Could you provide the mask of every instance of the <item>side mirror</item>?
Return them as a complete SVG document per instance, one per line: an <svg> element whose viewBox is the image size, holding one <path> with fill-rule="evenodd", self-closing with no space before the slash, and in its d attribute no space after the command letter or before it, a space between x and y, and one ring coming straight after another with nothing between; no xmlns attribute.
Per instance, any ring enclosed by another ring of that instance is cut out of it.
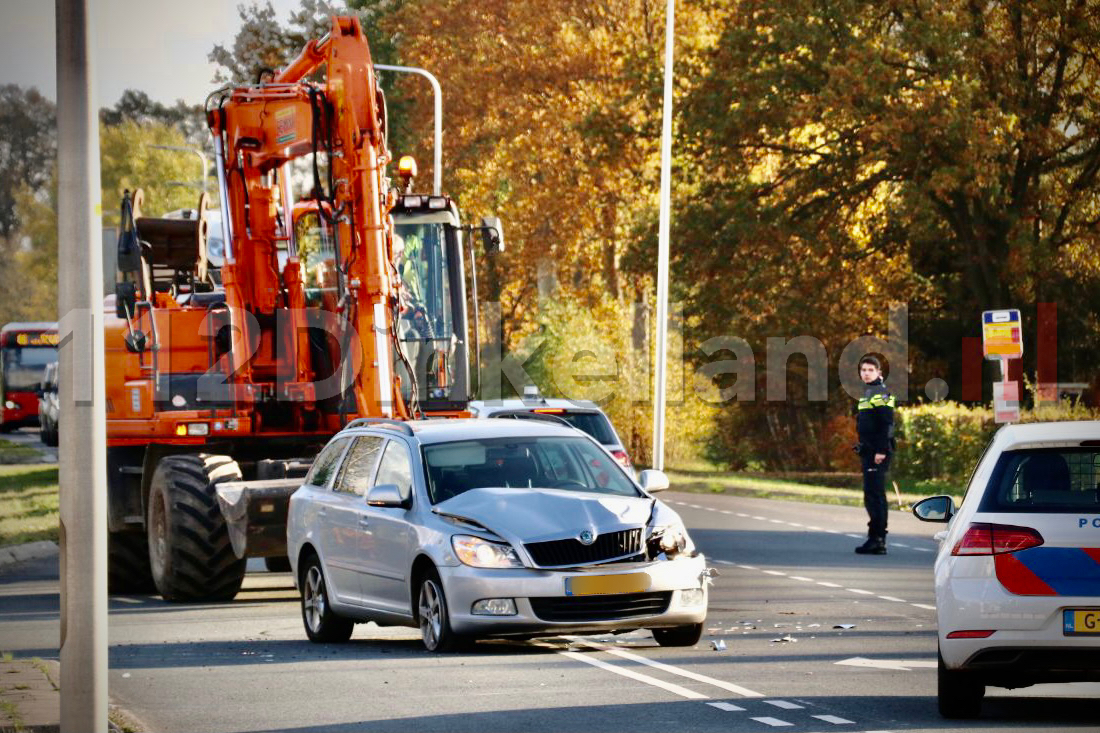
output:
<svg viewBox="0 0 1100 733"><path fill-rule="evenodd" d="M948 522L955 513L954 500L949 496L934 496L922 500L916 503L912 510L914 515L922 521L944 523Z"/></svg>
<svg viewBox="0 0 1100 733"><path fill-rule="evenodd" d="M483 217L481 221L481 230L484 248L487 252L495 248L498 252L503 252L505 248L503 231L501 221L498 217Z"/></svg>
<svg viewBox="0 0 1100 733"><path fill-rule="evenodd" d="M652 469L642 470L638 480L641 486L647 493L655 493L669 489L670 483L668 477L663 471Z"/></svg>
<svg viewBox="0 0 1100 733"><path fill-rule="evenodd" d="M368 505L378 507L397 507L404 508L408 506L407 500L402 497L400 489L396 484L381 484L375 486L370 489L366 497L366 501Z"/></svg>

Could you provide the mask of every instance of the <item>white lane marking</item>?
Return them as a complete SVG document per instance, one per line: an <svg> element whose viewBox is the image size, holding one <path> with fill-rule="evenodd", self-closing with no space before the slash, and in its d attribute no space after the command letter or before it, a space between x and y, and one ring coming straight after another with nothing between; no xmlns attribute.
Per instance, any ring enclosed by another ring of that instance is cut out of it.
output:
<svg viewBox="0 0 1100 733"><path fill-rule="evenodd" d="M847 591L858 594L863 595L875 595L873 592L860 589L850 588L846 588Z"/></svg>
<svg viewBox="0 0 1100 733"><path fill-rule="evenodd" d="M637 681L657 687L689 699L708 699L707 695L640 673L630 669L611 664L589 655L564 650L556 649L551 645L537 642L532 642L536 645L554 649L558 654Z"/></svg>
<svg viewBox="0 0 1100 733"><path fill-rule="evenodd" d="M856 539L861 539L864 537L863 536L859 534L849 533L845 533L845 536Z"/></svg>
<svg viewBox="0 0 1100 733"><path fill-rule="evenodd" d="M711 557L711 561L721 564L732 565L737 565L734 562L727 560L712 558Z"/></svg>
<svg viewBox="0 0 1100 733"><path fill-rule="evenodd" d="M802 528L805 526L801 524L796 522L787 522L787 524L794 527Z"/></svg>
<svg viewBox="0 0 1100 733"><path fill-rule="evenodd" d="M841 588L842 586L838 584L824 581L816 581L817 584L824 587L833 588Z"/></svg>
<svg viewBox="0 0 1100 733"><path fill-rule="evenodd" d="M814 531L821 531L823 530L819 527L811 525L809 525L805 528Z"/></svg>
<svg viewBox="0 0 1100 733"><path fill-rule="evenodd" d="M829 715L815 715L811 717L836 725L854 724L854 722L837 716Z"/></svg>
<svg viewBox="0 0 1100 733"><path fill-rule="evenodd" d="M742 712L746 709L726 702L708 702L707 705L708 705L727 712Z"/></svg>
<svg viewBox="0 0 1100 733"><path fill-rule="evenodd" d="M765 724L772 727L776 727L789 726L793 725L792 723L771 717L755 717L751 720Z"/></svg>
<svg viewBox="0 0 1100 733"><path fill-rule="evenodd" d="M805 582L815 582L813 579L800 576L789 576L790 579L793 580Z"/></svg>
<svg viewBox="0 0 1100 733"><path fill-rule="evenodd" d="M751 518L761 521L768 521L766 517L752 515Z"/></svg>
<svg viewBox="0 0 1100 733"><path fill-rule="evenodd" d="M744 697L763 697L764 695L738 685L667 664L603 644L587 641L574 636L563 636L576 643L659 669L663 671L717 687Z"/></svg>
<svg viewBox="0 0 1100 733"><path fill-rule="evenodd" d="M744 513L738 512L735 514L740 518L748 518L751 516Z"/></svg>
<svg viewBox="0 0 1100 733"><path fill-rule="evenodd" d="M856 594L872 596L886 601L902 603L907 603L912 606L926 610L936 610L935 606L917 603L912 603L902 599L890 596L878 595L871 591L853 588L845 588L838 584L825 581L818 581L809 577L788 575L784 571L762 570L753 566L738 564L723 559L712 558L712 562L728 565L733 565L741 569L759 571L773 576L786 577L792 580L815 583L820 586L830 588L839 588Z"/></svg>
<svg viewBox="0 0 1100 733"><path fill-rule="evenodd" d="M784 576L788 575L785 572L773 570L762 570L763 573L775 576Z"/></svg>
<svg viewBox="0 0 1100 733"><path fill-rule="evenodd" d="M728 510L720 510L719 509L720 513L727 515L731 515L734 513Z"/></svg>
<svg viewBox="0 0 1100 733"><path fill-rule="evenodd" d="M909 545L898 542L893 542L891 543L893 547L907 548L907 550L910 546Z"/></svg>
<svg viewBox="0 0 1100 733"><path fill-rule="evenodd" d="M782 520L774 519L768 519L767 521L771 523L780 524L787 524L787 522Z"/></svg>
<svg viewBox="0 0 1100 733"><path fill-rule="evenodd" d="M895 602L904 603L908 603L904 599L900 599L895 597L882 595L878 595L877 598L888 601Z"/></svg>
<svg viewBox="0 0 1100 733"><path fill-rule="evenodd" d="M938 662L929 660L894 660L870 659L859 657L855 657L835 662L834 664L840 665L899 671L910 671L915 668L937 668Z"/></svg>
<svg viewBox="0 0 1100 733"><path fill-rule="evenodd" d="M913 547L912 549L916 551L923 552L935 552L935 550L927 548L917 547Z"/></svg>
<svg viewBox="0 0 1100 733"><path fill-rule="evenodd" d="M754 566L751 566L742 564L738 564L737 567L742 569L751 570L758 570L758 568Z"/></svg>
<svg viewBox="0 0 1100 733"><path fill-rule="evenodd" d="M935 606L931 605L916 603L911 603L912 606L923 609L928 610L936 610Z"/></svg>
<svg viewBox="0 0 1100 733"><path fill-rule="evenodd" d="M783 709L788 710L803 709L803 706L798 704L783 700L763 700L764 703Z"/></svg>
<svg viewBox="0 0 1100 733"><path fill-rule="evenodd" d="M833 529L826 529L824 530L826 533L835 534L841 534L841 532L837 530Z"/></svg>

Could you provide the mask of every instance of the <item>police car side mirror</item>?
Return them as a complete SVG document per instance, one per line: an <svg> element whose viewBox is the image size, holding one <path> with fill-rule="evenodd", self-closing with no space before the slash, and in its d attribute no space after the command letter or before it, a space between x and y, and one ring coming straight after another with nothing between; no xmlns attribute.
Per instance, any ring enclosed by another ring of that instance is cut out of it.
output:
<svg viewBox="0 0 1100 733"><path fill-rule="evenodd" d="M936 496L923 499L913 506L913 514L922 521L944 523L948 522L955 513L953 498L949 496Z"/></svg>

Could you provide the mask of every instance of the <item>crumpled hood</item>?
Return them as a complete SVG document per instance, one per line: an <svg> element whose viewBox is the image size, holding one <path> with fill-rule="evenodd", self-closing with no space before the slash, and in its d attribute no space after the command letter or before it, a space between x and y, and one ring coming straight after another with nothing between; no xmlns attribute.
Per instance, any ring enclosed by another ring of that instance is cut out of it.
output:
<svg viewBox="0 0 1100 733"><path fill-rule="evenodd" d="M626 528L644 526L649 519L653 499L648 498L585 494L567 490L518 488L477 488L439 503L434 508L437 513L472 520L512 543L525 543L574 537L587 528L601 534Z"/></svg>

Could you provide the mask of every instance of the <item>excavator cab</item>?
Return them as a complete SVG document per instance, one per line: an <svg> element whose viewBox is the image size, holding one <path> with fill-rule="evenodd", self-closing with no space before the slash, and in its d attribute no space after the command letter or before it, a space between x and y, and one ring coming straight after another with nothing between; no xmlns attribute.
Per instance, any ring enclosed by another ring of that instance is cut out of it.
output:
<svg viewBox="0 0 1100 733"><path fill-rule="evenodd" d="M404 400L415 401L426 414L464 410L469 399L467 320L461 220L457 206L449 197L406 194L398 197L392 213L394 224L394 265L401 282L401 306L397 328L398 340L404 356L395 367L400 378Z"/></svg>

